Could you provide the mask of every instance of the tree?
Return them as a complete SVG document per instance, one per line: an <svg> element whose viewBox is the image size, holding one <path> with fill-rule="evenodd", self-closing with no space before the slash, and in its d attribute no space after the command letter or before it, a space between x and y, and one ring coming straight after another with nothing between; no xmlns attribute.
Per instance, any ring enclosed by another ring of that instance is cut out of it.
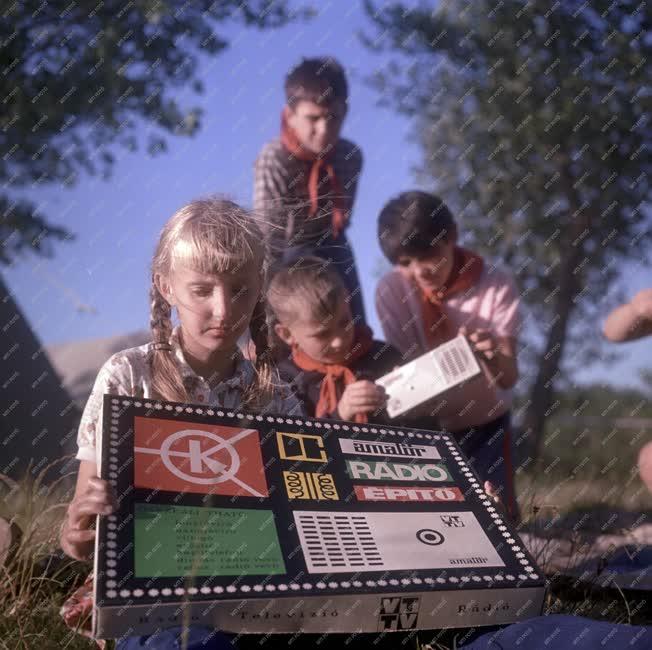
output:
<svg viewBox="0 0 652 650"><path fill-rule="evenodd" d="M199 93L203 89L196 75L200 55L218 55L229 43L215 30L218 23L240 23L261 28L278 27L292 19L309 16L306 10L290 14L286 0L199 0L183 3L166 0L113 0L69 2L42 2L38 0L21 0L7 5L0 15L0 90L3 105L0 114L0 240L0 264L7 264L25 248L47 254L51 240L68 238L72 235L64 228L50 224L28 199L20 198L21 191L50 182L73 184L81 172L109 174L113 160L112 150L118 145L132 149L138 147L138 133L145 123L155 128L147 143L150 154L165 149L165 133L188 136L198 130L200 110L180 106L172 91L188 87Z"/></svg>
<svg viewBox="0 0 652 650"><path fill-rule="evenodd" d="M562 363L571 337L576 364L586 364L601 337L598 322L606 314L602 299L618 277L622 263L637 255L646 260L646 248L652 239L647 213L650 199L649 113L651 106L649 78L651 9L643 2L567 0L555 3L480 0L439 2L436 9L408 8L398 2L384 3L380 10L368 0L366 6L375 34L362 36L371 49L391 52L391 62L372 79L385 101L413 118L425 159L417 173L452 205L476 248L501 261L516 274L529 315L525 330L531 333L524 352L535 353L535 370L531 378L525 419L526 431L537 450L552 407L554 384L564 371Z"/></svg>

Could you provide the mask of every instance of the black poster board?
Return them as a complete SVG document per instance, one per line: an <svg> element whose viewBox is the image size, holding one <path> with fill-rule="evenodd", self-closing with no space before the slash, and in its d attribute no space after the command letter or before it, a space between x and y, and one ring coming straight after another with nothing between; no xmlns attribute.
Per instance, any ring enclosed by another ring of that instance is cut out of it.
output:
<svg viewBox="0 0 652 650"><path fill-rule="evenodd" d="M94 632L99 638L148 633L162 627L191 623L210 625L227 632L275 633L314 632L368 632L503 624L540 614L544 595L544 579L515 531L487 496L454 439L445 433L265 414L259 415L211 407L105 395L101 477L112 484L120 501L116 514L99 517L96 548Z"/></svg>

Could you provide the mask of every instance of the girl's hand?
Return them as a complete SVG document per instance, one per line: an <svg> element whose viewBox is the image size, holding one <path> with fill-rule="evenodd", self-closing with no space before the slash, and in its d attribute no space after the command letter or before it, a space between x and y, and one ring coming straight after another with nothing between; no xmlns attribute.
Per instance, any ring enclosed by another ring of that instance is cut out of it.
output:
<svg viewBox="0 0 652 650"><path fill-rule="evenodd" d="M458 334L466 336L473 350L489 361L493 360L498 355L498 343L490 330L481 329L468 332L466 326L458 329Z"/></svg>
<svg viewBox="0 0 652 650"><path fill-rule="evenodd" d="M518 515L511 512L503 501L496 487L490 481L485 481L483 485L484 490L487 495L495 505L495 506L501 515L513 523L518 523ZM518 511L518 507L516 505L516 512Z"/></svg>
<svg viewBox="0 0 652 650"><path fill-rule="evenodd" d="M115 496L109 483L95 476L90 476L87 481L85 489L75 496L68 507L67 514L61 533L61 546L65 553L75 559L83 561L89 559L93 550L95 535L95 530L90 528L97 515L107 515L113 513L117 506Z"/></svg>
<svg viewBox="0 0 652 650"><path fill-rule="evenodd" d="M341 398L338 404L337 411L342 419L350 421L353 420L356 414L373 412L385 406L388 398L384 388L368 380L360 380L347 385Z"/></svg>
<svg viewBox="0 0 652 650"><path fill-rule="evenodd" d="M489 481L485 481L483 485L484 491L495 504L504 510L504 505L497 490L493 484Z"/></svg>

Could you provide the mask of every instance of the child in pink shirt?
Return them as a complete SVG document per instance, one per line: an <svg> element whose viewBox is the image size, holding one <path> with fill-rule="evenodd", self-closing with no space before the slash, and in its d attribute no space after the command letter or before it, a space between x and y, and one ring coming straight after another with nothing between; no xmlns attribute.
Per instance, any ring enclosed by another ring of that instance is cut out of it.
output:
<svg viewBox="0 0 652 650"><path fill-rule="evenodd" d="M381 279L376 292L376 307L387 342L400 350L406 362L460 334L466 335L483 370L480 375L405 414L411 425L429 429L437 428L453 432L481 479L493 482L511 514L516 515L510 447L510 424L511 390L518 377L516 351L519 326L519 295L509 274L489 264L480 256L457 245L457 228L451 213L441 199L424 191L404 192L388 202L380 213L378 230L381 249L395 268Z"/></svg>

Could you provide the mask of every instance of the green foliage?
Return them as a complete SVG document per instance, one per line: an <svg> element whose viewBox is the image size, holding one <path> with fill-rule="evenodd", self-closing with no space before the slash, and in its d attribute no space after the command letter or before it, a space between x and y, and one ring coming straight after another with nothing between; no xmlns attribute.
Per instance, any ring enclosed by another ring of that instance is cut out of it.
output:
<svg viewBox="0 0 652 650"><path fill-rule="evenodd" d="M376 11L371 2L366 2L390 49L405 57L375 78L376 87L398 108L415 118L424 154L422 173L453 206L477 248L492 254L517 272L525 299L538 319L550 320L551 294L558 288L560 261L571 246L583 250L576 272L578 294L599 298L619 272L619 262L643 251L652 238L643 208L650 199L651 158L645 152L652 138L648 124L651 101L647 61L652 51L650 34L651 9L636 2L572 2L558 3L520 2L441 2L437 11L411 10L396 2ZM580 221L579 240L570 236Z"/></svg>
<svg viewBox="0 0 652 650"><path fill-rule="evenodd" d="M612 495L614 501L618 501L626 487L631 485L645 495L645 488L638 479L637 464L638 451L652 434L652 403L643 392L633 389L618 390L608 386L590 385L559 392L549 410L542 447L541 464L546 474L560 479L581 478L588 482L608 482L616 488Z"/></svg>
<svg viewBox="0 0 652 650"><path fill-rule="evenodd" d="M24 0L5 4L0 14L0 95L3 104L0 113L0 181L4 192L54 182L73 185L81 172L109 174L113 162L115 146L136 149L144 123L152 128L145 145L150 153L165 151L165 134L190 136L199 129L201 113L199 108L179 105L177 97L182 89L203 90L197 74L200 55L215 56L227 47L226 28L238 23L263 29L282 26L292 19L308 16L305 10L291 14L286 1L199 0L184 3L162 0L51 2ZM42 254L44 239L67 237L66 230L48 225L29 202L14 202L11 196L0 196L0 239L13 241L0 255L0 263L8 264L13 255L28 247ZM225 22L222 34L216 27Z"/></svg>
<svg viewBox="0 0 652 650"><path fill-rule="evenodd" d="M509 268L515 275L528 311L523 333L527 336L521 358L529 361L531 396L528 427L538 442L555 383L564 372L564 349L571 347L574 367L584 367L598 358L603 340L597 325L605 315L604 295L619 277L624 261L648 261L652 232L649 215L652 163L648 152L652 137L648 122L652 103L649 82L651 7L635 1L560 2L516 1L441 1L433 11L424 5L411 9L401 2L377 3L364 2L377 34L363 37L372 49L391 51L394 60L372 80L384 100L412 118L424 155L418 174L455 209L466 242Z"/></svg>
<svg viewBox="0 0 652 650"><path fill-rule="evenodd" d="M33 204L25 200L10 201L8 197L0 195L0 235L3 239L3 244L0 248L0 265L9 265L15 257L19 256L23 251L28 250L44 256L51 256L52 252L51 244L53 240L65 241L74 237L66 229L49 224L43 216L38 212Z"/></svg>

